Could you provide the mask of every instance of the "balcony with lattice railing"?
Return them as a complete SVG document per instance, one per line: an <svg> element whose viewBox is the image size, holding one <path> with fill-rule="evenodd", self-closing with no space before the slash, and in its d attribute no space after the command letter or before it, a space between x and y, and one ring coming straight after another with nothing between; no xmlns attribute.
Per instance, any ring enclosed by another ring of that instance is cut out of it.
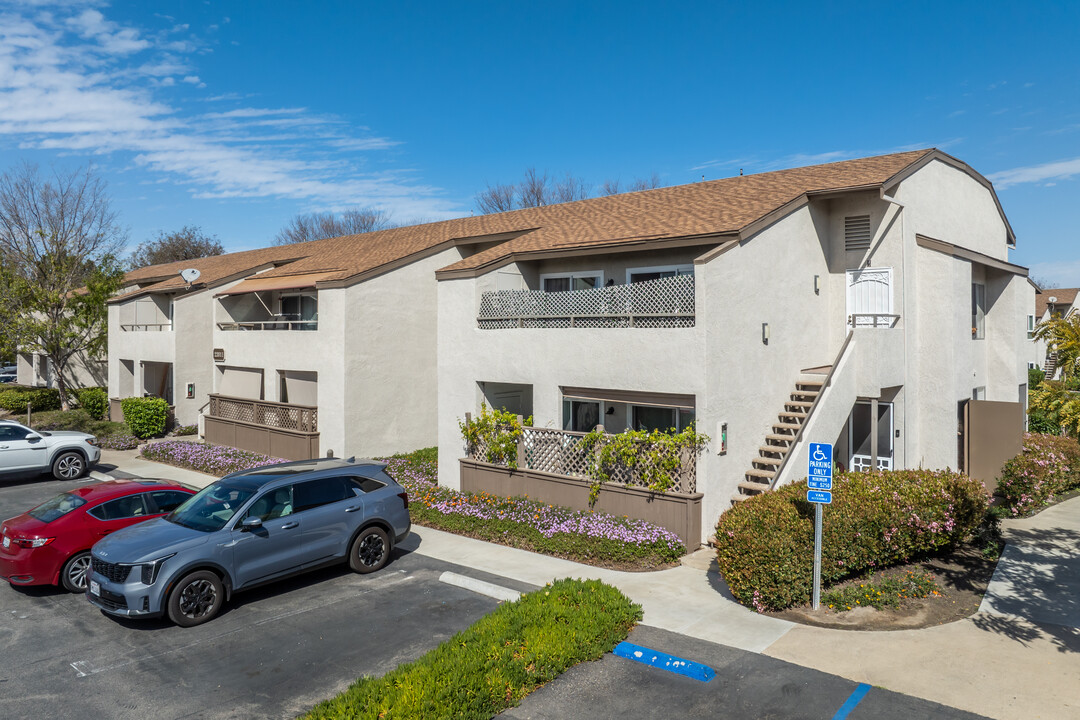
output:
<svg viewBox="0 0 1080 720"><path fill-rule="evenodd" d="M203 419L206 440L211 443L229 446L291 460L307 459L319 456L318 407L211 394L207 411Z"/></svg>
<svg viewBox="0 0 1080 720"><path fill-rule="evenodd" d="M680 275L642 282L563 292L548 292L532 290L493 291L483 293L477 320L479 329L538 328L685 328L695 326L695 279L693 275Z"/></svg>

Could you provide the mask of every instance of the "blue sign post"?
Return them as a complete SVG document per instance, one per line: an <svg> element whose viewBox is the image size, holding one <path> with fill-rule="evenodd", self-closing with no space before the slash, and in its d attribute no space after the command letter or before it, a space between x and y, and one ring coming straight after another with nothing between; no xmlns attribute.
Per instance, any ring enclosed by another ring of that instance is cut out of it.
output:
<svg viewBox="0 0 1080 720"><path fill-rule="evenodd" d="M818 610L820 603L823 504L831 504L831 498L833 467L833 445L824 443L809 443L807 500L815 505L815 538L813 580L813 609Z"/></svg>

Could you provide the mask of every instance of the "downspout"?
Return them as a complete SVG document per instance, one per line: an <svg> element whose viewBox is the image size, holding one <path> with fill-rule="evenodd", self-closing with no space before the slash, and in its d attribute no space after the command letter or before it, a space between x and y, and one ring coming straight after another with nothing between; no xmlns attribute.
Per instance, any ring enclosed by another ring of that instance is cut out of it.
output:
<svg viewBox="0 0 1080 720"><path fill-rule="evenodd" d="M910 320L907 287L909 280L906 259L906 247L907 241L904 229L904 216L905 204L886 194L882 186L881 199L897 206L900 217L901 243L901 261L904 272L903 295L902 299L903 315L905 322L905 328L903 346L904 359L905 397L903 427L903 436L905 448L905 469L908 465L909 448L908 443L908 426L909 406L914 405L910 402L909 381L910 377L908 343L908 324Z"/></svg>

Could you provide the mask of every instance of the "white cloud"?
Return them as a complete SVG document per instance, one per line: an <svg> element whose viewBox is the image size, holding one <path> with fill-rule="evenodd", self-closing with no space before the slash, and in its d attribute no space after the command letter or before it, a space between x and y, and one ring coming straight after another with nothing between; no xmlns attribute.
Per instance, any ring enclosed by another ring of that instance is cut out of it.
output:
<svg viewBox="0 0 1080 720"><path fill-rule="evenodd" d="M988 177L999 190L1016 184L1045 182L1049 180L1066 180L1080 174L1080 157L1062 160L1036 165L1021 167L990 174Z"/></svg>
<svg viewBox="0 0 1080 720"><path fill-rule="evenodd" d="M173 39L115 23L96 8L60 8L47 12L0 12L0 145L91 154L118 154L149 173L148 180L163 179L188 186L194 198L290 198L314 207L380 206L403 218L419 215L441 219L460 214L454 203L440 198L441 190L415 181L412 170L367 171L368 157L398 144L338 117L314 113L305 108L234 107L214 113L192 114L185 105L174 105L165 94L179 80L198 89L204 87L189 56L172 51ZM237 103L243 96L228 92L212 99Z"/></svg>

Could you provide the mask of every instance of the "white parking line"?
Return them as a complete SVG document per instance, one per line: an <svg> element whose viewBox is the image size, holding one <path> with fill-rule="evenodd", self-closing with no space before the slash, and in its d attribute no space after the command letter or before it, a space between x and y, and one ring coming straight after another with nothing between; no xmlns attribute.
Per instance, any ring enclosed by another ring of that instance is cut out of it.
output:
<svg viewBox="0 0 1080 720"><path fill-rule="evenodd" d="M76 677L83 677L115 670L138 663L177 653L205 643L212 642L246 630L253 626L257 626L315 610L355 597L351 595L315 604L309 604L300 609L294 610L253 622L231 630L178 647L171 648L165 651L97 668L91 661L82 660L69 663L76 672ZM413 576L406 575L402 577L388 577L376 586L365 585L360 594L364 594L397 585L413 579ZM399 573L406 572L402 569Z"/></svg>
<svg viewBox="0 0 1080 720"><path fill-rule="evenodd" d="M522 594L512 589L483 581L445 570L438 579L442 582L494 598L503 601L516 601Z"/></svg>

